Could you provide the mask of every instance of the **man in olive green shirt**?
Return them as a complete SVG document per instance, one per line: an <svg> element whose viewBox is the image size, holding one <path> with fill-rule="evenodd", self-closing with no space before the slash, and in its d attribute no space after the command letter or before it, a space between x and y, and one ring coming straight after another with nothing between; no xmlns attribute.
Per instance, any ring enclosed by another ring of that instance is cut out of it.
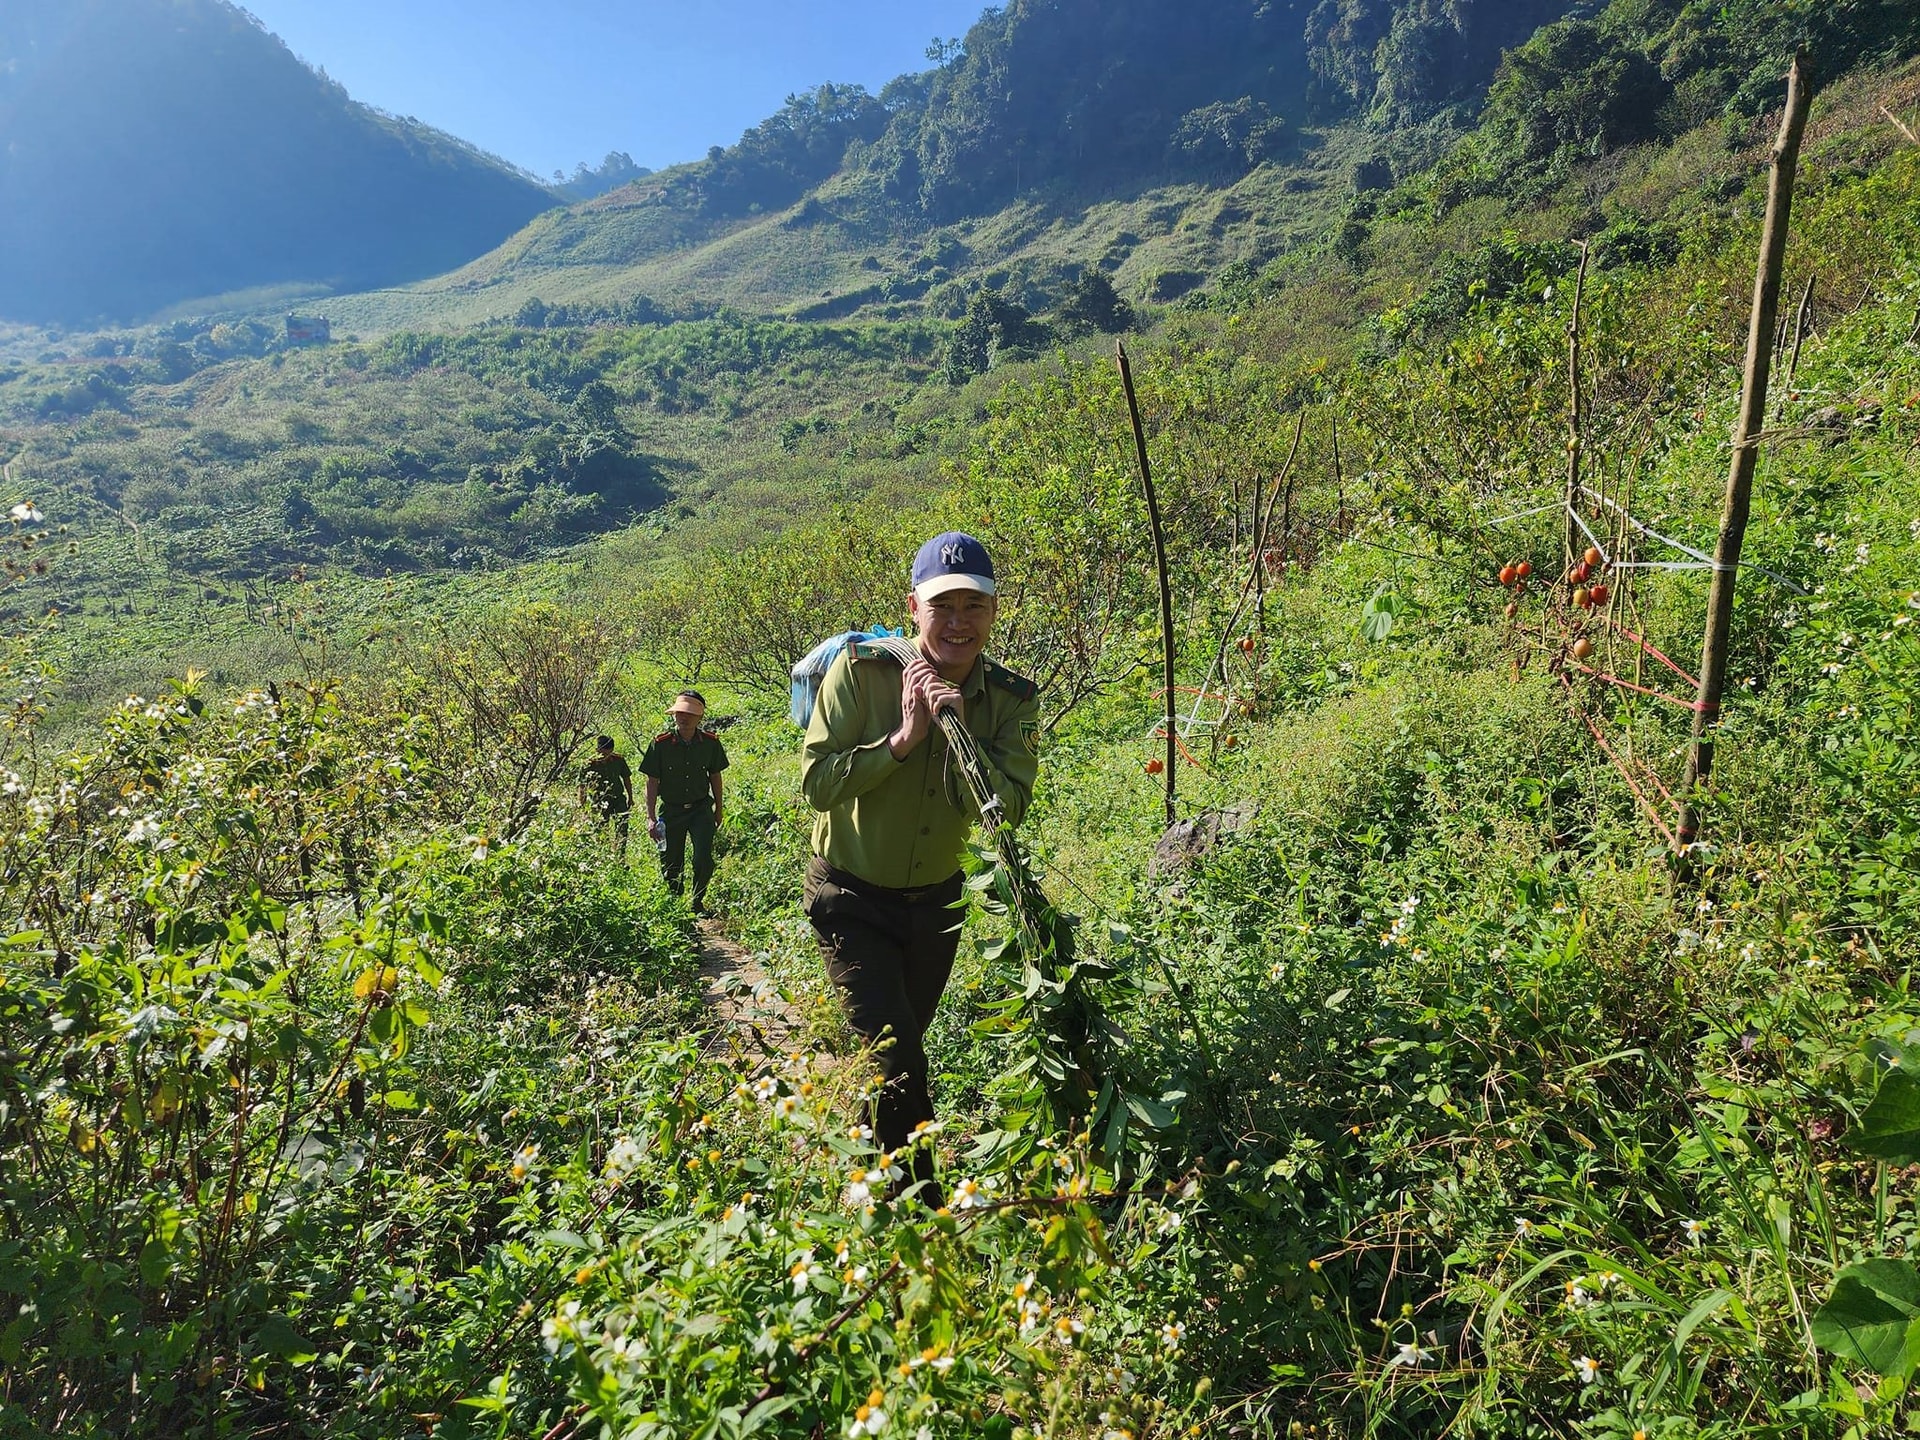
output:
<svg viewBox="0 0 1920 1440"><path fill-rule="evenodd" d="M651 837L663 845L662 862L666 884L676 894L681 893L687 841L691 838L693 853L692 908L697 915L706 914L706 893L714 868L713 841L722 818L723 772L729 763L719 736L699 724L705 715L705 699L695 690L682 690L668 709L674 726L652 739L638 767L646 778L645 799Z"/></svg>
<svg viewBox="0 0 1920 1440"><path fill-rule="evenodd" d="M1039 704L1036 686L984 656L985 645L998 613L993 566L982 544L968 534L948 533L926 543L915 558L909 602L920 658L904 666L882 647L857 643L837 658L821 683L804 742L801 785L815 817L804 905L854 1031L878 1047L884 1083L875 1101L873 1121L878 1145L891 1150L905 1145L917 1124L933 1119L924 1038L955 961L961 921L962 855L977 814L933 716L952 706L976 740L1009 823L1017 823L1029 807L1038 767ZM919 1151L912 1172L916 1182L932 1178L926 1152Z"/></svg>
<svg viewBox="0 0 1920 1440"><path fill-rule="evenodd" d="M586 764L581 783L582 797L596 812L610 821L615 862L624 864L627 850L630 813L633 807L632 773L626 759L618 753L613 736L602 734L596 738L596 756Z"/></svg>

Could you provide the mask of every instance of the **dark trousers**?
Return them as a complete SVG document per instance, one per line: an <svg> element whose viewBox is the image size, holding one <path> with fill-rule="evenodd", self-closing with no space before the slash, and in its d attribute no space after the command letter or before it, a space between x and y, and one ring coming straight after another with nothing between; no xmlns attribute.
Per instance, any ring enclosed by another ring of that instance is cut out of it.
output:
<svg viewBox="0 0 1920 1440"><path fill-rule="evenodd" d="M682 891L687 844L690 838L693 852L692 898L695 905L703 903L714 869L714 839L716 830L711 799L684 806L661 803L658 812L664 826L663 872L668 888L678 895Z"/></svg>
<svg viewBox="0 0 1920 1440"><path fill-rule="evenodd" d="M872 1106L872 1123L878 1144L887 1150L902 1147L918 1123L934 1118L924 1039L954 964L963 912L954 907L964 891L962 874L921 889L897 890L869 885L813 856L809 861L802 901L852 1029L865 1041L876 1046L884 1083ZM911 1170L916 1178L929 1178L924 1150Z"/></svg>
<svg viewBox="0 0 1920 1440"><path fill-rule="evenodd" d="M614 858L616 862L624 862L628 847L631 812L630 808L618 808L602 805L598 808L603 818L610 823Z"/></svg>

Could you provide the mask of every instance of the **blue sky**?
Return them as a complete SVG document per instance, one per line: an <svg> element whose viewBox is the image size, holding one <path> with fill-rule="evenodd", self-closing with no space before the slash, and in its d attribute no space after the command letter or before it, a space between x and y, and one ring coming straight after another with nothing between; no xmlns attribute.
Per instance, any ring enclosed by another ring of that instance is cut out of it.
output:
<svg viewBox="0 0 1920 1440"><path fill-rule="evenodd" d="M986 0L544 0L241 0L297 54L344 85L355 98L437 126L540 174L597 162L612 149L652 168L702 157L712 144L727 144L778 108L788 94L826 81L862 83L874 90L899 73L929 68L923 52L931 38L962 36Z"/></svg>

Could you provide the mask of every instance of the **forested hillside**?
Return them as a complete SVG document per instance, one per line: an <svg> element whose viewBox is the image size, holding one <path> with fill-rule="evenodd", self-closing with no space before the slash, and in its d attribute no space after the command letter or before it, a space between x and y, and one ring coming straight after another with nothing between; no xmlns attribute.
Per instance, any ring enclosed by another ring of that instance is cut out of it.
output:
<svg viewBox="0 0 1920 1440"><path fill-rule="evenodd" d="M73 324L136 320L187 301L279 286L283 294L392 284L442 272L492 247L554 201L532 178L429 127L372 111L299 62L249 15L223 0L9 0L0 23L0 318Z"/></svg>
<svg viewBox="0 0 1920 1440"><path fill-rule="evenodd" d="M1292 7L1221 0L1175 9L1150 1L1022 0L987 12L961 41L937 43L933 70L899 77L877 93L833 83L799 95L732 145L542 220L442 285L423 286L414 301L382 297L341 307L362 330L507 316L529 297L616 312L640 294L663 303L702 301L815 318L924 307L943 314L965 306L964 282L986 281L1032 304L1032 287L1063 283L1094 263L1135 287L1177 296L1224 260L1272 257L1274 227L1311 225L1324 207L1314 192L1346 188L1356 155L1327 128L1365 116L1398 126L1472 109L1504 52L1567 7L1559 0L1441 10L1417 4L1322 5L1308 18ZM1155 237L1205 226L1200 245L1154 245Z"/></svg>
<svg viewBox="0 0 1920 1440"><path fill-rule="evenodd" d="M1054 10L1010 6L921 82L912 147L854 93L812 96L864 136L763 224L657 205L682 257L772 264L754 236L814 237L823 272L845 264L854 198L909 238L867 272L896 290L845 318L781 319L602 276L467 328L421 323L299 352L244 315L13 344L0 376L9 716L0 739L0 1434L1015 1440L1892 1438L1917 1423L1920 878L1920 21L1907 5L1624 1L1551 19L1496 61L1477 6L1330 2L1301 15L1305 158L1239 160L1230 183L1181 175L1159 128L1203 92L1171 82L1132 199L1022 106L1059 185L1109 194L1035 240L1032 199L938 223L876 179L1007 76ZM877 1151L862 1110L868 1077L798 905L810 830L787 669L825 634L900 620L917 542L954 526L986 539L1002 579L995 653L1043 686L1040 782L1014 848L974 852L959 963L927 1041L941 1123L913 1140L944 1186L936 1206L892 1193L918 1156ZM686 683L704 688L730 755L714 920L699 927L643 847L619 865L574 793L596 731L636 754ZM1158 287L1100 231L1180 195L1161 240L1242 226L1261 244ZM1734 430L1768 204L1786 236L1756 434ZM777 1030L746 998L710 1008L696 966L723 940L784 991ZM1161 42L1178 78L1210 62L1110 7L1081 27L1129 78ZM1220 9L1246 100L1285 113L1257 82L1261 15ZM1713 558L1738 457L1756 463L1739 563ZM1702 699L1709 593L1732 593L1722 692ZM1782 123L1788 62L1804 45L1816 89L1804 133ZM639 213L631 188L536 223L528 247L584 217ZM1011 903L1022 869L1061 912L1021 924ZM1715 742L1710 784L1687 788L1695 724ZM1018 273L989 242L1047 259Z"/></svg>

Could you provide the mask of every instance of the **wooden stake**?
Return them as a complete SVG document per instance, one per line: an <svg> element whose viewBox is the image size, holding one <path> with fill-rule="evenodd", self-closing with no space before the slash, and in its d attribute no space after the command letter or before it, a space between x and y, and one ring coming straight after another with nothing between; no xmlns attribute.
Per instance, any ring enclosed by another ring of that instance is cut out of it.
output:
<svg viewBox="0 0 1920 1440"><path fill-rule="evenodd" d="M1176 820L1176 783L1178 740L1176 709L1174 633L1170 579L1162 522L1128 358L1122 342L1116 342L1116 358L1128 406L1137 459L1147 506L1159 586L1165 701L1164 722L1166 741L1164 765L1166 823L1170 825Z"/></svg>
<svg viewBox="0 0 1920 1440"><path fill-rule="evenodd" d="M1805 54L1798 54L1790 68L1786 108L1772 153L1768 197L1752 306L1740 412L1733 435L1733 451L1709 597L1691 739L1676 838L1683 852L1698 840L1697 796L1710 779L1714 756L1714 738L1724 686L1730 624L1760 436L1764 425L1773 333L1798 155L1811 100L1810 68Z"/></svg>
<svg viewBox="0 0 1920 1440"><path fill-rule="evenodd" d="M1567 443L1568 467L1565 502L1566 506L1564 568L1570 569L1586 545L1576 517L1580 498L1580 484L1583 441L1583 416L1581 386L1580 319L1590 248L1585 241L1579 242L1580 258L1571 314L1567 328L1569 356L1569 435Z"/></svg>

